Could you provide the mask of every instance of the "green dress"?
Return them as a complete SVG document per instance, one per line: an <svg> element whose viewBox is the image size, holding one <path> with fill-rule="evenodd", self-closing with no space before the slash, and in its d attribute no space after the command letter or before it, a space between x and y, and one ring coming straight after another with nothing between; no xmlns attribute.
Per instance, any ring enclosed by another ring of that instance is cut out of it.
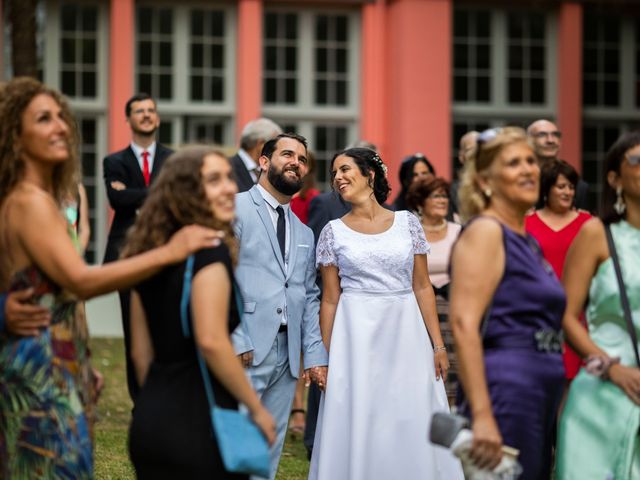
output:
<svg viewBox="0 0 640 480"><path fill-rule="evenodd" d="M640 479L640 407L632 402L623 391L611 382L601 380L581 369L571 386L559 427L557 453L556 478L564 480L617 480ZM622 365L637 366L632 343L625 322L612 260L607 258L599 267L591 283L589 294L589 303L586 311L591 339L611 357L620 357ZM637 335L640 339L640 231L623 221L610 226L620 261Z"/></svg>

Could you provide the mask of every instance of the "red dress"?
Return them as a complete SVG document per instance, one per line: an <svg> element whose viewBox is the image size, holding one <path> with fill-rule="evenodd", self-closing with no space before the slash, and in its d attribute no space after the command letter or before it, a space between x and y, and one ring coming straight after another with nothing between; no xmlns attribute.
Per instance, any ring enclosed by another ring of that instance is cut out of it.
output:
<svg viewBox="0 0 640 480"><path fill-rule="evenodd" d="M304 198L300 195L293 197L291 201L290 206L293 212L300 220L300 221L306 225L308 222L308 216L310 204L311 200L316 196L320 194L320 191L312 188L306 191Z"/></svg>
<svg viewBox="0 0 640 480"><path fill-rule="evenodd" d="M539 243L545 258L552 267L559 279L561 279L565 260L568 249L584 223L592 217L588 212L579 211L577 217L571 222L564 227L557 231L550 228L540 217L537 212L526 217L525 225L527 230ZM563 357L567 379L572 379L576 376L581 364L581 360L577 353L573 350L565 343ZM581 321L584 326L584 317L581 317Z"/></svg>

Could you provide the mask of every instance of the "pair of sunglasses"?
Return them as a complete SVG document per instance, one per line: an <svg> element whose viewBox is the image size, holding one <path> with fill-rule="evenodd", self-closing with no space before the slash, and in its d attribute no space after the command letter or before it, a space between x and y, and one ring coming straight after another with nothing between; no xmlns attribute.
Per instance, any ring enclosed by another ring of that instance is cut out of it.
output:
<svg viewBox="0 0 640 480"><path fill-rule="evenodd" d="M626 155L625 157L630 166L636 166L640 164L640 155Z"/></svg>

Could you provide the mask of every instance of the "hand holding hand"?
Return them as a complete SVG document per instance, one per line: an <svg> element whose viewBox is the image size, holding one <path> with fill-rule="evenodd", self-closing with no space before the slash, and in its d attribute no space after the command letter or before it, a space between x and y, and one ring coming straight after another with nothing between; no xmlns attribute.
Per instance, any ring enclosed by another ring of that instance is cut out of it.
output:
<svg viewBox="0 0 640 480"><path fill-rule="evenodd" d="M317 384L319 388L323 391L325 390L327 381L327 376L328 368L325 366L319 366L315 367L312 367L304 371L305 386L309 386L312 381Z"/></svg>
<svg viewBox="0 0 640 480"><path fill-rule="evenodd" d="M473 440L470 452L470 457L479 468L485 468L491 470L497 466L501 460L502 456L502 438L494 417L492 413L478 414L474 416L472 428L473 434Z"/></svg>
<svg viewBox="0 0 640 480"><path fill-rule="evenodd" d="M220 245L220 239L224 237L224 232L214 230L198 225L189 225L182 228L171 237L166 245L172 262L178 262L183 260L193 253L201 249Z"/></svg>
<svg viewBox="0 0 640 480"><path fill-rule="evenodd" d="M634 368L618 364L613 364L609 370L609 377L612 382L625 392L625 393L635 404L640 405L640 371L638 368Z"/></svg>
<svg viewBox="0 0 640 480"><path fill-rule="evenodd" d="M253 351L248 351L238 355L244 368L248 368L252 366L253 358Z"/></svg>
<svg viewBox="0 0 640 480"><path fill-rule="evenodd" d="M446 350L438 350L434 352L434 360L436 380L440 380L441 375L444 382L447 378L447 373L450 367Z"/></svg>
<svg viewBox="0 0 640 480"><path fill-rule="evenodd" d="M267 440L270 447L275 443L276 439L276 424L272 416L266 408L261 405L256 411L251 413L252 420L258 427L260 429Z"/></svg>
<svg viewBox="0 0 640 480"><path fill-rule="evenodd" d="M35 336L40 333L40 329L48 326L51 320L51 315L48 309L40 306L29 303L32 298L34 291L32 287L28 289L12 292L7 295L5 306L5 327L8 332L15 335L26 336Z"/></svg>

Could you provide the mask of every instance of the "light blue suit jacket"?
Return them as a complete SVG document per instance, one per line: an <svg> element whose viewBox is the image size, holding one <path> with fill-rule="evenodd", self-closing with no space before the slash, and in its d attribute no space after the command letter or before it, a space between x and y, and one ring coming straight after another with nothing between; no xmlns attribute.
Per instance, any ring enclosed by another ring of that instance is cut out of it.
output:
<svg viewBox="0 0 640 480"><path fill-rule="evenodd" d="M234 331L232 338L235 349L238 354L253 350L253 365L259 365L270 351L281 323L285 302L287 307L289 364L292 376L298 378L300 370L300 352L304 353L304 369L328 364L328 356L322 341L319 326L319 290L315 283L316 276L314 238L312 231L306 226L288 209L290 231L289 268L285 268L272 220L260 191L255 187L236 196L236 232L240 247L235 276L244 300L244 314L241 326Z"/></svg>

